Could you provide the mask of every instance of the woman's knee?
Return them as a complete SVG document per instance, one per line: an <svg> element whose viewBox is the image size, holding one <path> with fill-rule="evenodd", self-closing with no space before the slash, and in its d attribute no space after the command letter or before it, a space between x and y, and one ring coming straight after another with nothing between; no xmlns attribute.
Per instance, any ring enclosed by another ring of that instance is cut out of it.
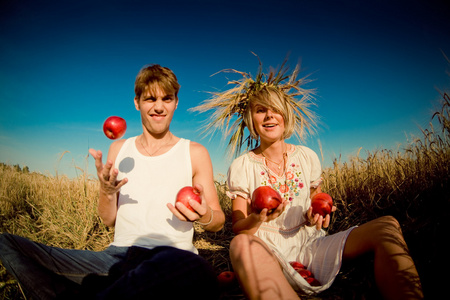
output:
<svg viewBox="0 0 450 300"><path fill-rule="evenodd" d="M374 220L382 223L387 226L392 226L396 228L400 228L400 225L398 221L395 217L389 215L387 216L383 216L376 219Z"/></svg>
<svg viewBox="0 0 450 300"><path fill-rule="evenodd" d="M244 250L242 249L248 248L250 241L249 241L251 237L249 235L243 234L238 234L231 240L229 250L230 256L232 259L238 257L240 257L240 253Z"/></svg>
<svg viewBox="0 0 450 300"><path fill-rule="evenodd" d="M354 229L350 234L346 242L344 250L344 257L349 258L361 255L361 254L376 251L379 246L383 247L383 245L395 243L404 245L404 241L400 225L396 218L389 216L383 216L368 222Z"/></svg>
<svg viewBox="0 0 450 300"><path fill-rule="evenodd" d="M397 237L402 236L402 232L401 227L397 219L392 216L384 216L379 218L378 218L373 221L373 225L374 229L375 237L383 239L383 238L390 237Z"/></svg>
<svg viewBox="0 0 450 300"><path fill-rule="evenodd" d="M239 234L233 238L230 244L230 256L232 260L241 260L249 255L253 257L273 257L273 254L269 247L259 238L253 235L243 234Z"/></svg>
<svg viewBox="0 0 450 300"><path fill-rule="evenodd" d="M239 248L244 244L246 244L250 241L248 240L252 237L250 235L242 234L238 234L231 240L230 244L230 248L237 249L235 248Z"/></svg>
<svg viewBox="0 0 450 300"><path fill-rule="evenodd" d="M230 244L230 250L236 251L240 251L245 250L245 251L254 244L265 245L263 241L257 237L253 235L245 234L237 234L232 240Z"/></svg>

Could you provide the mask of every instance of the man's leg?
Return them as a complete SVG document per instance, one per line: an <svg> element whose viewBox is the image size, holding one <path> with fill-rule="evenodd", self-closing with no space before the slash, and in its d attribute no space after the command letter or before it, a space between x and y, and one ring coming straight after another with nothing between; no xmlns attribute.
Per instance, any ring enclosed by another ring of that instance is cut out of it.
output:
<svg viewBox="0 0 450 300"><path fill-rule="evenodd" d="M127 259L123 262L118 264L111 269L111 276L116 276L117 280L108 288L99 294L99 299L173 299L178 297L181 299L218 299L219 295L219 291L216 274L207 261L200 256L191 252L171 247L162 246L150 250L138 247L131 247Z"/></svg>
<svg viewBox="0 0 450 300"><path fill-rule="evenodd" d="M57 248L34 242L19 236L4 233L0 235L0 259L7 270L14 275L26 293L34 299L54 299L69 294L75 294L78 292L83 279L87 275L93 273L107 275L110 267L115 263L119 261L120 253L114 253L114 249L98 252L83 250L63 249Z"/></svg>

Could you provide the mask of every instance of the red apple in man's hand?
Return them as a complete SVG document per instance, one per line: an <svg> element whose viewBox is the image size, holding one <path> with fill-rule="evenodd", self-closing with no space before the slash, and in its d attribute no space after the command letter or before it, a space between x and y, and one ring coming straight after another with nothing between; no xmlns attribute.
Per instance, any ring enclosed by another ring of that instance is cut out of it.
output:
<svg viewBox="0 0 450 300"><path fill-rule="evenodd" d="M264 208L268 208L268 215L282 203L282 198L278 192L269 186L261 186L254 190L252 197L252 209L258 213L260 213Z"/></svg>
<svg viewBox="0 0 450 300"><path fill-rule="evenodd" d="M313 215L318 214L322 215L324 217L328 214L330 214L332 210L333 202L331 196L326 193L319 193L315 195L314 195L312 199L311 200L311 205L313 209L312 212Z"/></svg>
<svg viewBox="0 0 450 300"><path fill-rule="evenodd" d="M126 122L123 118L116 116L111 116L106 119L103 125L103 129L104 133L108 138L113 140L121 138L125 133L127 128Z"/></svg>
<svg viewBox="0 0 450 300"><path fill-rule="evenodd" d="M193 212L195 212L195 211L189 204L189 200L194 200L201 204L201 199L199 191L193 187L189 186L188 186L181 188L176 197L176 202L180 202L182 203L189 209Z"/></svg>

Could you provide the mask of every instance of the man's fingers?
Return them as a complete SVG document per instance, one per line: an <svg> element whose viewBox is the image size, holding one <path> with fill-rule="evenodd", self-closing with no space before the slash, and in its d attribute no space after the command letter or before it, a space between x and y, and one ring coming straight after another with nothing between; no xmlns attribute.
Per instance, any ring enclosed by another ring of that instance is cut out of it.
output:
<svg viewBox="0 0 450 300"><path fill-rule="evenodd" d="M167 203L167 206L172 213L179 219L182 221L188 221L185 216L182 215L171 203Z"/></svg>
<svg viewBox="0 0 450 300"><path fill-rule="evenodd" d="M202 201L202 204L201 204L194 200L189 200L189 204L198 214L201 217L207 213L207 210L206 201Z"/></svg>
<svg viewBox="0 0 450 300"><path fill-rule="evenodd" d="M119 189L129 181L127 180L129 179L125 178L120 181L118 183L116 187L118 188L116 189Z"/></svg>
<svg viewBox="0 0 450 300"><path fill-rule="evenodd" d="M112 176L112 171L111 173L112 165L112 161L108 160L100 171L101 171L101 175L103 180L107 181L111 181L110 180Z"/></svg>
<svg viewBox="0 0 450 300"><path fill-rule="evenodd" d="M117 169L113 169L108 173L110 174L106 175L105 180L109 181L111 184L115 185L115 183L117 179L118 174L118 170Z"/></svg>
<svg viewBox="0 0 450 300"><path fill-rule="evenodd" d="M95 160L97 156L97 150L91 148L90 150L89 148L89 153Z"/></svg>
<svg viewBox="0 0 450 300"><path fill-rule="evenodd" d="M182 202L177 202L176 201L175 206L180 214L182 214L186 219L187 220L193 221L197 219L198 218L197 213L192 212L192 211L185 206Z"/></svg>
<svg viewBox="0 0 450 300"><path fill-rule="evenodd" d="M95 166L97 170L97 173L99 178L99 180L103 170L102 156L102 152L100 150L90 149L89 150L90 155L94 158L95 162Z"/></svg>

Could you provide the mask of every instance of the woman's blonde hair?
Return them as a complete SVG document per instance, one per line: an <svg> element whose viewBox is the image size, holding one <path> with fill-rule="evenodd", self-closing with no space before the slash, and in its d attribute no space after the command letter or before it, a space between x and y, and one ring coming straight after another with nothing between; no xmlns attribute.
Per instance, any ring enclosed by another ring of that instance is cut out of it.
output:
<svg viewBox="0 0 450 300"><path fill-rule="evenodd" d="M250 74L232 69L220 71L241 74L243 79L230 81L227 84L234 84L232 88L223 92L213 92L211 98L206 100L196 107L189 109L193 111L205 112L211 110L213 111L204 130L211 135L218 129L222 129L224 138L231 136L228 145L229 154L239 156L243 145L247 143L246 150L258 145L258 136L253 126L253 121L251 115L251 103L257 103L274 110L283 116L285 124L284 138L290 138L294 133L300 140L304 140L306 134L314 132L315 130L317 116L310 110L310 106L314 104L313 99L314 90L301 87L310 81L305 77L297 79L300 69L298 64L291 74L287 75L286 59L278 70L270 69L269 74L262 73L262 64L260 60L258 71L254 79ZM249 129L249 134L245 137L245 128Z"/></svg>
<svg viewBox="0 0 450 300"><path fill-rule="evenodd" d="M249 98L249 102L245 111L243 117L245 124L248 129L252 139L257 140L258 138L258 134L254 128L253 124L252 111L252 106L259 105L269 108L273 111L283 116L284 123L285 129L282 139L287 139L291 137L294 132L295 128L295 118L294 113L292 108L284 98L284 95L277 89L273 87L263 87L260 91L255 93L252 97Z"/></svg>

